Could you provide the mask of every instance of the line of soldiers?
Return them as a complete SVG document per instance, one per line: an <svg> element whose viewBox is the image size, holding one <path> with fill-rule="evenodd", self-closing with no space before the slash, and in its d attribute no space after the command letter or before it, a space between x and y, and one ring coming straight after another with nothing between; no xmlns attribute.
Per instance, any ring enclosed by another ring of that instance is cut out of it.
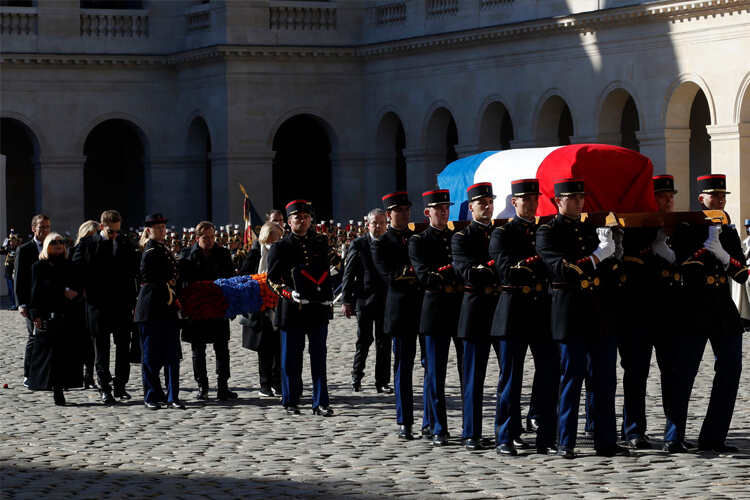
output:
<svg viewBox="0 0 750 500"><path fill-rule="evenodd" d="M618 347L624 372L624 410L619 435L632 449L653 447L646 432L645 395L652 350L656 352L662 383L662 399L667 422L663 446L669 453L683 453L695 445L684 440L690 394L706 343L710 341L716 358L714 383L709 408L698 441L698 450L737 451L726 442L740 376L742 323L730 293L730 280L743 283L749 278L738 235L733 226L681 223L669 239L664 228L613 229L593 226L582 221L586 192L583 178L571 178L554 181L557 216L541 226L535 217L540 192L538 179L521 179L511 184L515 217L502 227L493 227L494 196L491 183L476 183L467 189L472 224L457 233L448 228L450 200L447 189L423 193L424 211L430 226L418 235L409 229L412 203L405 192L393 192L382 197L389 224L386 233L369 238L373 267L386 283L383 332L393 338L394 371L398 438L415 439L412 377L417 341L421 344L424 379L424 417L421 431L436 446L444 446L450 437L446 415L445 380L451 341L456 347L463 400L462 444L469 450L483 449L491 442L482 435L482 393L491 346L496 352L501 371L494 429L496 452L510 457L531 446L522 439L520 398L525 354L530 349L535 366L530 417L536 432L536 452L575 458L579 404L584 379L587 387L588 430L593 432L596 455L606 456L628 455L628 449L619 445L615 411L616 367ZM704 209L723 210L727 195L725 175L717 174L698 177L699 199ZM653 178L655 196L661 212L672 212L674 205L674 179L667 174ZM359 391L363 363L358 367L359 341L351 388Z"/></svg>

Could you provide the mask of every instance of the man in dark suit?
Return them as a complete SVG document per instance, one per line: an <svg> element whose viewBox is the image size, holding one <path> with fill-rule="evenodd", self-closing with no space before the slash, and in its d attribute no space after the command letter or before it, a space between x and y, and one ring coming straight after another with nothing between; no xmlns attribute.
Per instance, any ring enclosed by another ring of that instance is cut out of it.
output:
<svg viewBox="0 0 750 500"><path fill-rule="evenodd" d="M618 273L618 260L614 258L616 245L610 228L597 228L584 224L581 219L585 198L584 181L580 177L554 181L555 199L559 212L552 221L538 227L536 248L549 273L552 291L551 321L553 339L557 341L561 358L560 397L558 415L559 443L557 454L568 459L576 458L574 450L577 434L579 401L584 378L587 372L587 357L591 364L594 392L596 396L594 447L598 456L611 456L628 455L628 449L617 445L615 406L617 348L617 324L612 303L607 288Z"/></svg>
<svg viewBox="0 0 750 500"><path fill-rule="evenodd" d="M550 298L548 292L548 272L536 251L536 233L539 227L535 220L539 194L539 179L522 179L511 183L512 196L511 201L516 213L515 218L493 232L488 253L493 259L502 287L502 292L496 307L492 325L492 336L500 340L501 350L501 366L496 413L497 433L496 449L500 455L515 456L518 448L526 449L529 445L520 437L521 395L524 361L529 348L533 356L535 371L533 389L538 423L536 445L537 452L545 454L554 453L556 433L555 405L557 397L559 362L556 345L552 340L550 328Z"/></svg>
<svg viewBox="0 0 750 500"><path fill-rule="evenodd" d="M328 277L328 242L326 237L311 230L312 206L304 200L294 200L286 206L291 233L271 246L268 258L268 284L280 297L274 324L281 329L282 359L282 403L289 415L299 414L299 399L302 391L301 382L302 359L306 337L309 341L310 368L313 382L313 414L326 417L333 415L334 411L329 405L326 368L328 324L332 299L331 281Z"/></svg>
<svg viewBox="0 0 750 500"><path fill-rule="evenodd" d="M449 350L452 339L457 339L459 318L463 294L463 283L461 277L456 273L452 263L451 240L455 232L447 227L451 204L448 190L435 190L423 193L424 213L429 220L430 226L422 232L411 237L409 241L409 254L414 270L425 291L421 311L419 331L425 335L430 423L434 446L443 446L447 444L448 435L445 387ZM460 379L463 354L463 344L459 341L455 341Z"/></svg>
<svg viewBox="0 0 750 500"><path fill-rule="evenodd" d="M389 222L389 227L384 235L371 241L371 251L375 267L388 286L386 298L384 331L393 337L394 371L394 380L398 433L399 439L410 440L414 439L412 428L414 421L413 381L412 376L417 344L423 294L421 286L411 265L408 250L408 240L414 233L408 228L411 203L405 190L386 194L382 199ZM427 398L427 377L424 378L423 401L424 411L422 429L429 433L428 417L429 413L429 402ZM422 357L426 350L422 347Z"/></svg>
<svg viewBox="0 0 750 500"><path fill-rule="evenodd" d="M183 321L182 340L191 343L194 379L200 388L196 399L207 400L209 388L206 361L206 345L212 342L216 360L217 388L217 398L221 400L236 399L239 395L228 388L228 380L230 376L229 343L230 331L228 319L216 319L194 320L188 318ZM215 226L210 221L202 221L196 227L196 243L182 250L178 264L178 288L201 281L211 281L235 276L235 270L229 250L217 244Z"/></svg>
<svg viewBox="0 0 750 500"><path fill-rule="evenodd" d="M121 231L122 218L116 210L107 210L101 214L100 232L83 238L75 248L72 259L84 283L86 305L90 331L95 345L95 365L103 404L113 404L116 397L124 401L132 398L125 389L130 373L129 354L139 261L138 255L128 238ZM110 370L110 333L115 343L115 375L113 379ZM114 396L111 390L114 384Z"/></svg>
<svg viewBox="0 0 750 500"><path fill-rule="evenodd" d="M347 253L343 276L342 299L342 314L348 318L356 311L357 321L357 332L356 351L353 364L351 388L355 393L360 390L369 348L374 340L376 344L375 385L378 393L393 393L393 389L389 387L390 375L390 336L386 335L383 328L385 309L385 301L387 286L376 270L373 263L370 244L373 239L381 237L386 231L387 221L385 212L381 209L375 209L368 213L368 233L353 240Z"/></svg>
<svg viewBox="0 0 750 500"><path fill-rule="evenodd" d="M681 336L676 353L674 395L671 400L663 447L671 452L685 452L684 441L689 402L694 380L699 368L707 342L710 342L715 360L713 367L715 373L708 407L698 439L698 449L723 453L737 452L738 448L725 442L729 429L736 400L742 368L742 335L744 331L739 313L731 295L730 280L743 284L749 279L739 236L735 228L727 225L708 226L684 223L677 227L674 236L675 252L683 282L680 307L682 320ZM722 173L698 177L699 199L704 210L724 210L727 192L726 178Z"/></svg>
<svg viewBox="0 0 750 500"><path fill-rule="evenodd" d="M482 437L482 419L483 391L491 344L495 349L499 359L499 343L489 337L493 319L490 311L494 311L498 300L498 279L488 249L493 230L492 217L494 209L494 197L491 183L477 183L466 189L472 221L469 226L455 234L452 239L453 262L464 283L464 293L458 327L458 337L462 339L464 348L463 371L463 428L462 439L467 450L483 450Z"/></svg>
<svg viewBox="0 0 750 500"><path fill-rule="evenodd" d="M23 385L27 386L34 339L33 334L33 324L29 316L28 307L31 296L31 266L38 261L38 256L42 249L44 240L50 232L51 223L49 216L40 213L32 218L31 229L34 236L30 241L18 247L15 262L14 274L15 294L15 302L19 312L26 320L28 334L24 356Z"/></svg>

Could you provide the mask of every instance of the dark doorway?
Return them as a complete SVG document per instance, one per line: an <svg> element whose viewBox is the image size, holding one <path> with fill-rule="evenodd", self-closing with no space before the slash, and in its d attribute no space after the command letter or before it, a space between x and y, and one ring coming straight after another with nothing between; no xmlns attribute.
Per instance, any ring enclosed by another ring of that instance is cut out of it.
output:
<svg viewBox="0 0 750 500"><path fill-rule="evenodd" d="M104 122L96 126L87 137L84 147L84 154L86 158L84 169L84 214L87 219L98 220L104 210L115 209L123 216L123 227L138 226L145 217L145 207L144 168L143 164L144 146L133 125L125 120L113 119Z"/></svg>
<svg viewBox="0 0 750 500"><path fill-rule="evenodd" d="M624 105L622 114L620 128L622 139L621 147L640 152L639 142L636 137L636 132L640 130L639 125L638 111L634 100L631 95Z"/></svg>
<svg viewBox="0 0 750 500"><path fill-rule="evenodd" d="M503 116L501 127L500 141L501 145L501 150L507 150L511 149L511 143L514 139L514 133L512 120L508 111L506 111Z"/></svg>
<svg viewBox="0 0 750 500"><path fill-rule="evenodd" d="M3 199L7 201L7 229L14 228L19 235L26 240L31 224L31 219L37 212L35 187L36 183L34 161L35 151L30 132L27 127L17 120L3 117L0 121L0 153L6 157L6 192L2 193ZM3 239L8 235L0 235Z"/></svg>
<svg viewBox="0 0 750 500"><path fill-rule="evenodd" d="M445 165L447 165L454 161L458 160L458 155L456 151L455 147L458 143L458 135L455 121L452 116L448 124L446 135L446 160Z"/></svg>
<svg viewBox="0 0 750 500"><path fill-rule="evenodd" d="M690 196L691 210L700 210L700 204L697 197L698 193L697 188L697 177L711 173L711 144L710 137L707 131L706 126L710 124L710 111L707 100L703 91L699 90L694 99L691 108L689 122L690 131L689 154L690 180Z"/></svg>
<svg viewBox="0 0 750 500"><path fill-rule="evenodd" d="M574 134L572 117L568 105L566 104L561 112L558 124L558 145L562 146L571 144L571 138Z"/></svg>
<svg viewBox="0 0 750 500"><path fill-rule="evenodd" d="M273 163L273 193L274 207L283 210L288 202L297 199L304 199L313 203L316 221L326 221L333 218L332 207L332 169L330 157L331 145L328 135L321 124L309 115L297 115L284 122L276 133L273 143L273 149L276 153Z"/></svg>
<svg viewBox="0 0 750 500"><path fill-rule="evenodd" d="M405 132L402 123L399 121L395 142L396 156L395 173L396 177L395 182L397 192L407 190L407 165L405 156L403 150L406 146Z"/></svg>
<svg viewBox="0 0 750 500"><path fill-rule="evenodd" d="M209 156L211 152L211 141L209 132L205 120L200 117L196 117L191 123L188 131L187 146L187 155L190 161L204 166L204 173L198 177L189 179L187 189L198 189L203 183L204 193L204 198L196 196L195 201L201 207L196 207L195 216L203 220L213 220L212 213L212 166Z"/></svg>

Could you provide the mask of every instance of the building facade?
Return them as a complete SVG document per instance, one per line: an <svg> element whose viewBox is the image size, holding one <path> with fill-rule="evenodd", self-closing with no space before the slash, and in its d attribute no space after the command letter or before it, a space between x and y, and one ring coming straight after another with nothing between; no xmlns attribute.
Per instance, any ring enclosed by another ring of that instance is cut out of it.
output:
<svg viewBox="0 0 750 500"><path fill-rule="evenodd" d="M358 0L318 1L257 0L161 1L2 0L0 8L0 137L5 166L4 231L13 225L24 237L32 215L41 211L53 217L53 230L74 232L80 223L114 207L123 214L126 226L139 226L146 213L164 212L179 229L209 218L218 224L241 222L243 196L237 184L243 184L259 213L301 197L314 201L318 219L360 219L387 192L406 188L414 200L436 184L436 176L451 160L488 150L593 142L623 145L650 157L657 172L676 176L679 209L698 208L694 177L709 172L726 173L732 193L727 210L734 221L750 216L750 0L652 1L624 0Z"/></svg>

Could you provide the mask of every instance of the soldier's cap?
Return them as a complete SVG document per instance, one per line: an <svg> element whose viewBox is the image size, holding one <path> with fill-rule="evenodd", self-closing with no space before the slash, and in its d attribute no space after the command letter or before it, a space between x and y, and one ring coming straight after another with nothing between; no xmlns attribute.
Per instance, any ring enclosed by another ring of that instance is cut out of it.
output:
<svg viewBox="0 0 750 500"><path fill-rule="evenodd" d="M445 189L441 190L436 190L425 192L422 194L424 206L425 208L438 206L441 205L450 205L448 206L455 204L450 201L450 194L449 190Z"/></svg>
<svg viewBox="0 0 750 500"><path fill-rule="evenodd" d="M745 219L744 221L744 225L746 226L750 226L750 219Z"/></svg>
<svg viewBox="0 0 750 500"><path fill-rule="evenodd" d="M586 195L590 194L585 192L584 182L584 178L564 178L560 179L554 180L554 187L555 197L569 196L579 194Z"/></svg>
<svg viewBox="0 0 750 500"><path fill-rule="evenodd" d="M387 211L391 210L396 207L402 205L410 207L414 204L409 200L407 191L395 191L397 192L392 192L382 197L384 208Z"/></svg>
<svg viewBox="0 0 750 500"><path fill-rule="evenodd" d="M168 219L164 217L161 213L148 214L143 224L144 226L148 227L159 224L168 222Z"/></svg>
<svg viewBox="0 0 750 500"><path fill-rule="evenodd" d="M540 195L539 184L539 180L535 178L531 179L523 179L512 181L511 184L512 197L521 197L525 195L529 195L533 194Z"/></svg>
<svg viewBox="0 0 750 500"><path fill-rule="evenodd" d="M482 183L477 183L472 185L467 188L467 193L468 201L472 202L483 197L491 197L492 199L496 199L496 197L493 193L492 184L493 183L486 182Z"/></svg>
<svg viewBox="0 0 750 500"><path fill-rule="evenodd" d="M732 194L727 191L726 180L726 175L722 174L709 174L697 178L698 193L712 193L716 192L719 193Z"/></svg>
<svg viewBox="0 0 750 500"><path fill-rule="evenodd" d="M667 175L662 175L654 176L653 179L654 193L662 192L671 192L677 195L678 191L674 189L674 177L671 175L665 174Z"/></svg>
<svg viewBox="0 0 750 500"><path fill-rule="evenodd" d="M302 212L312 214L312 208L311 203L303 199L300 199L289 202L286 206L287 217L288 217L298 212Z"/></svg>

